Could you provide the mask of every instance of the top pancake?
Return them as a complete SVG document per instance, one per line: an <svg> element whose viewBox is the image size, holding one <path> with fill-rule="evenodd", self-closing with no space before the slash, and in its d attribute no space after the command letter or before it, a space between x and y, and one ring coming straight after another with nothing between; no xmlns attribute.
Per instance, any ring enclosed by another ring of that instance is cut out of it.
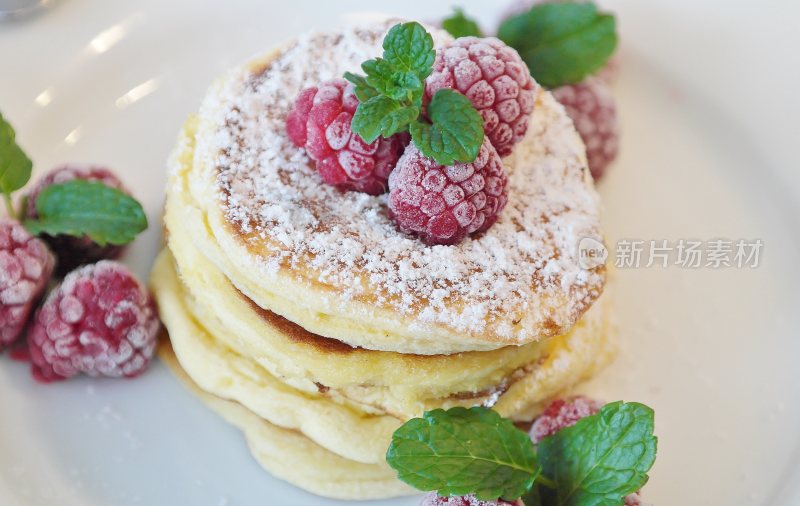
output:
<svg viewBox="0 0 800 506"><path fill-rule="evenodd" d="M344 193L322 182L304 151L293 146L285 133L285 119L299 90L359 68L360 62L380 55L383 36L396 21L384 21L327 33L312 33L258 60L230 72L212 88L201 109L189 179L192 202L219 249L209 255L238 289L258 304L318 334L364 348L405 353L432 354L494 349L510 344L522 344L567 332L601 293L605 279L605 267L583 270L578 263L578 242L585 237L600 238L598 201L586 164L585 149L561 106L546 91L539 94L527 136L503 162L510 175L509 201L497 224L485 233L453 246L428 246L399 232L387 214L387 199L354 192ZM430 28L437 46L449 40L445 33Z"/></svg>

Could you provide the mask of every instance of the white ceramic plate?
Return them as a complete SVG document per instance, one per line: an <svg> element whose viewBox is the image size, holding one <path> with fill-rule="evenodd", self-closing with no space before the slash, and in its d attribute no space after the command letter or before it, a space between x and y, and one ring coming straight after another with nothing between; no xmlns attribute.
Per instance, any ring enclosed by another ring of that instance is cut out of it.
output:
<svg viewBox="0 0 800 506"><path fill-rule="evenodd" d="M617 88L624 131L621 159L602 185L611 245L618 239L761 239L764 245L757 269L683 269L674 266L618 270L616 287L623 352L615 366L587 389L604 398L644 401L656 408L660 455L645 491L647 501L660 505L755 505L798 504L800 400L798 309L798 206L800 191L796 120L800 115L795 92L800 84L793 47L800 47L792 22L799 10L792 4L779 17L767 3L618 0L611 3L620 16L623 37L622 72ZM39 173L63 161L104 163L115 168L146 207L153 226L133 245L126 260L144 277L159 246L159 209L163 199L164 163L183 118L196 108L208 83L226 68L300 31L322 26L346 12L382 11L433 21L449 9L423 0L348 2L162 1L62 0L37 17L0 27L0 109L14 124ZM0 357L0 505L335 505L266 476L250 457L240 434L203 407L160 365L136 381L77 380L43 387L33 383L25 366ZM460 2L492 28L501 9L476 0ZM413 506L415 498L379 504Z"/></svg>

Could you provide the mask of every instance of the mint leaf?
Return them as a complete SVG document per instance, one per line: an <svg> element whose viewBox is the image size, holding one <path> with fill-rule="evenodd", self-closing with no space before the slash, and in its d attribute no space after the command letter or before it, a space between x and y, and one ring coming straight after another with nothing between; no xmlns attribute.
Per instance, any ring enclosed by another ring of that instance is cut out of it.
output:
<svg viewBox="0 0 800 506"><path fill-rule="evenodd" d="M423 87L422 80L413 71L399 70L394 67L386 60L381 58L366 61L361 65L366 74L366 83L378 92L395 100L401 100L409 98L412 92Z"/></svg>
<svg viewBox="0 0 800 506"><path fill-rule="evenodd" d="M394 433L386 458L390 466L398 471L399 479L422 491L436 490L441 495L462 495L473 493L480 499L487 500L502 498L510 500L518 498L530 488L540 471L536 460L534 446L527 434L516 428L511 422L490 409L479 407L469 408L457 407L446 411L438 409L425 413L422 418L415 418L407 422Z"/></svg>
<svg viewBox="0 0 800 506"><path fill-rule="evenodd" d="M597 9L595 5L589 2L546 2L535 5L528 10L505 20L498 29L498 37L507 42L512 41L518 50L526 50L536 46L542 40L549 40L561 38L567 36L592 22L597 15Z"/></svg>
<svg viewBox="0 0 800 506"><path fill-rule="evenodd" d="M381 94L374 88L368 84L365 77L357 74L346 72L343 77L354 85L354 91L359 102L365 102L374 97Z"/></svg>
<svg viewBox="0 0 800 506"><path fill-rule="evenodd" d="M442 22L442 27L455 38L470 36L482 37L482 33L477 23L472 19L467 17L462 9L456 8L451 16Z"/></svg>
<svg viewBox="0 0 800 506"><path fill-rule="evenodd" d="M15 131L0 113L0 191L10 199L10 194L15 191L22 188L30 179L32 170L32 162L21 148L17 144L15 140Z"/></svg>
<svg viewBox="0 0 800 506"><path fill-rule="evenodd" d="M388 32L383 41L384 52L383 57L393 68L411 73L417 76L421 83L431 72L435 57L434 45L432 37L421 24L414 21L393 26Z"/></svg>
<svg viewBox="0 0 800 506"><path fill-rule="evenodd" d="M615 50L617 41L615 18L609 14L598 13L595 4L589 3L556 2L536 5L527 12L511 17L502 23L497 36L518 51L535 79L545 87L553 88L566 84L579 82L602 67Z"/></svg>
<svg viewBox="0 0 800 506"><path fill-rule="evenodd" d="M418 22L394 25L389 31L383 41L384 52L383 57L364 61L361 66L367 77L346 73L344 77L356 85L356 94L362 102L362 97L368 99L380 94L399 101L414 101L417 97L421 98L425 79L431 72L435 56L432 37Z"/></svg>
<svg viewBox="0 0 800 506"><path fill-rule="evenodd" d="M431 100L428 106L428 113L431 123L427 123L419 120L411 124L410 131L414 142L423 154L434 159L438 163L442 165L451 165L455 162L469 163L475 160L483 142L484 134L482 117L465 96L452 89L442 89L437 92Z"/></svg>
<svg viewBox="0 0 800 506"><path fill-rule="evenodd" d="M27 220L24 225L33 234L45 233L55 235L87 236L99 245L113 244L118 245L125 244L133 240L137 234L147 228L146 216L140 204L134 199L123 192L100 183L76 179L68 182L47 187L40 193L36 201L36 208L39 218L35 220Z"/></svg>
<svg viewBox="0 0 800 506"><path fill-rule="evenodd" d="M622 505L625 496L641 488L648 480L647 473L655 461L657 438L653 435L654 423L654 411L643 404L616 402L605 406L596 414L580 420L574 426L566 428L542 440L538 446L538 457L542 467L542 474L557 483L555 490L540 486L543 504L554 506Z"/></svg>
<svg viewBox="0 0 800 506"><path fill-rule="evenodd" d="M359 103L351 125L354 132L369 144L380 136L386 137L409 130L415 143L424 154L434 158L439 164L450 165L455 161L466 163L473 162L482 144L484 135L482 118L466 97L452 90L440 90L433 98L428 106L429 122L420 120L425 78L430 75L435 57L432 37L419 23L412 22L393 26L383 41L384 57L367 60L361 64L366 77L347 72L344 77L353 84Z"/></svg>
<svg viewBox="0 0 800 506"><path fill-rule="evenodd" d="M419 114L419 108L412 106L407 106L386 96L378 95L359 105L353 118L351 128L357 134L367 143L371 143L380 136L387 138L401 131L405 131L410 123L416 119Z"/></svg>

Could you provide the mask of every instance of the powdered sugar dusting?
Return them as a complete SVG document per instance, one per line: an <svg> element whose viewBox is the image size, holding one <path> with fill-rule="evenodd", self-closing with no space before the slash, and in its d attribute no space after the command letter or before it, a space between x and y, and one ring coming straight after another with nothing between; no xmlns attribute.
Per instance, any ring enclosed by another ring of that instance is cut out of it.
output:
<svg viewBox="0 0 800 506"><path fill-rule="evenodd" d="M574 322L600 294L604 279L603 269L585 271L578 265L577 246L583 236L599 237L598 200L587 176L582 149L569 120L549 95L541 94L527 136L504 162L510 172L509 201L497 224L485 233L452 246L428 246L401 233L388 216L386 195L376 197L354 192L343 193L323 183L305 153L292 145L285 132L285 119L298 92L305 87L358 70L361 62L380 55L383 35L394 22L388 21L365 27L352 27L333 33L316 33L304 36L281 53L266 69L243 69L231 75L204 109L213 112L218 130L213 140L220 201L227 219L240 231L243 240L257 243L265 273L279 271L300 277L310 266L318 282L336 289L339 304L355 299L393 309L409 316L420 328L438 323L476 334L490 322L499 335L521 341L536 338L547 325L568 325ZM448 35L432 29L437 46L448 40ZM525 321L541 324L538 328L516 325L525 315ZM569 317L553 323L555 311L565 311ZM554 301L548 308L543 299Z"/></svg>
<svg viewBox="0 0 800 506"><path fill-rule="evenodd" d="M422 499L420 506L525 506L521 499L518 499L513 502L508 502L500 499L487 501L477 499L474 495L458 496L440 496L435 492L431 492Z"/></svg>

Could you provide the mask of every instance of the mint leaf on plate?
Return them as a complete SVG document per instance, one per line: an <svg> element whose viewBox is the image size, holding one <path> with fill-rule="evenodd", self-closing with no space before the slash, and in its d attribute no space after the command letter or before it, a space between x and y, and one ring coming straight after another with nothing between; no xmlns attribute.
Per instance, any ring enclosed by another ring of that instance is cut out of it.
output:
<svg viewBox="0 0 800 506"><path fill-rule="evenodd" d="M653 435L654 425L654 411L643 404L616 402L604 406L599 413L582 419L573 426L564 429L542 440L538 446L538 458L542 468L542 475L556 483L556 488L540 487L542 503L551 506L622 505L625 496L640 489L648 480L647 473L652 466L656 457L657 438Z"/></svg>
<svg viewBox="0 0 800 506"><path fill-rule="evenodd" d="M465 96L452 89L441 89L434 95L428 106L428 113L431 123L419 120L411 124L410 131L414 142L423 154L434 159L437 163L447 166L456 162L469 163L475 160L483 142L484 134L482 118Z"/></svg>
<svg viewBox="0 0 800 506"><path fill-rule="evenodd" d="M32 162L21 148L17 144L15 140L15 131L0 113L0 190L10 201L10 194L15 191L22 188L29 180L31 176L32 166ZM13 214L12 209L8 211Z"/></svg>
<svg viewBox="0 0 800 506"><path fill-rule="evenodd" d="M386 96L378 95L360 104L357 109L352 121L352 130L361 136L366 143L371 143L380 136L387 138L401 131L405 131L410 123L416 119L419 114L419 108L412 106L407 106Z"/></svg>
<svg viewBox="0 0 800 506"><path fill-rule="evenodd" d="M48 186L39 195L36 201L36 207L39 219L25 221L25 227L33 234L45 233L55 235L87 236L99 245L113 244L118 245L125 244L133 240L137 234L147 228L147 219L141 205L134 199L123 192L100 183L76 179L65 183Z"/></svg>
<svg viewBox="0 0 800 506"><path fill-rule="evenodd" d="M410 72L416 75L421 83L431 72L435 57L434 45L432 37L423 26L415 22L394 25L389 31L383 41L384 59L393 67L398 70Z"/></svg>
<svg viewBox="0 0 800 506"><path fill-rule="evenodd" d="M419 490L428 491L436 490L441 496L474 494L480 499L491 500L500 497L511 500L518 498L529 489L540 472L540 468L536 461L534 446L527 434L516 428L512 422L490 409L479 407L469 408L457 407L446 411L439 409L427 412L422 417L409 420L394 433L386 458L390 466L398 471L398 478Z"/></svg>
<svg viewBox="0 0 800 506"><path fill-rule="evenodd" d="M442 27L455 38L470 36L482 37L482 33L477 23L472 19L467 17L462 9L456 8L453 14L442 22Z"/></svg>
<svg viewBox="0 0 800 506"><path fill-rule="evenodd" d="M602 67L615 50L617 42L615 19L613 15L598 12L594 3L555 2L536 5L528 11L511 17L502 23L497 36L518 51L535 79L544 86L549 88L579 82Z"/></svg>

